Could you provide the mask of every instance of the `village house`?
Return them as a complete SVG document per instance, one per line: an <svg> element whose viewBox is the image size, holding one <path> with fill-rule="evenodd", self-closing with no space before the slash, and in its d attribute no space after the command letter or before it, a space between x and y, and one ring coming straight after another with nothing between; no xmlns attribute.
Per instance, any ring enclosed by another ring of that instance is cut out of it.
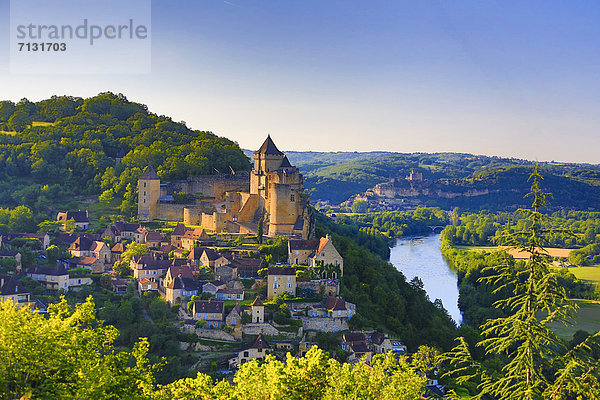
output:
<svg viewBox="0 0 600 400"><path fill-rule="evenodd" d="M373 353L369 347L367 337L364 332L350 332L343 335L340 345L340 347L348 353L347 362L351 364L355 364L359 362L364 358L367 363L371 361Z"/></svg>
<svg viewBox="0 0 600 400"><path fill-rule="evenodd" d="M185 225L181 223L178 223L171 233L171 245L175 247L181 248L182 246L181 240L182 236L186 233L187 229Z"/></svg>
<svg viewBox="0 0 600 400"><path fill-rule="evenodd" d="M52 242L54 245L61 246L70 247L71 244L80 237L84 237L92 241L100 241L101 237L99 234L85 233L75 233L61 232L56 236Z"/></svg>
<svg viewBox="0 0 600 400"><path fill-rule="evenodd" d="M275 349L277 351L289 352L293 349L293 345L292 341L286 340L273 340L271 343L272 347L273 345Z"/></svg>
<svg viewBox="0 0 600 400"><path fill-rule="evenodd" d="M89 225L88 210L83 211L79 210L77 211L73 211L59 212L57 216L56 220L62 222L63 224L61 228L62 230L66 230L66 225L68 220L73 220L75 225L77 229L84 230L88 229Z"/></svg>
<svg viewBox="0 0 600 400"><path fill-rule="evenodd" d="M71 255L75 257L94 257L100 260L104 265L108 265L111 263L112 255L111 251L107 244L101 241L94 241L84 236L80 236L69 246L68 250Z"/></svg>
<svg viewBox="0 0 600 400"><path fill-rule="evenodd" d="M10 232L0 236L0 247L6 244L11 244L12 240L17 239L33 239L41 241L41 246L42 250L46 250L50 245L50 236L45 233L40 234L34 233Z"/></svg>
<svg viewBox="0 0 600 400"><path fill-rule="evenodd" d="M276 296L286 293L294 297L296 293L296 269L291 267L268 267L268 277L267 298L271 299Z"/></svg>
<svg viewBox="0 0 600 400"><path fill-rule="evenodd" d="M213 249L209 248L205 248L200 258L200 262L201 261L203 265L208 266L210 269L214 271L215 265L216 260L220 259L222 257L218 252Z"/></svg>
<svg viewBox="0 0 600 400"><path fill-rule="evenodd" d="M210 238L204 229L196 228L197 229L187 230L181 237L181 247L187 250L191 250L193 247L206 245L214 243Z"/></svg>
<svg viewBox="0 0 600 400"><path fill-rule="evenodd" d="M102 238L109 237L112 242L119 242L123 240L131 240L137 242L143 242L143 236L140 237L143 231L141 228L140 224L134 223L127 223L120 221L111 225L106 228L101 236Z"/></svg>
<svg viewBox="0 0 600 400"><path fill-rule="evenodd" d="M229 362L230 367L234 367L238 365L249 361L255 359L264 360L265 357L272 352L272 348L266 340L260 332L255 340L241 347L238 352L237 356L230 359Z"/></svg>
<svg viewBox="0 0 600 400"><path fill-rule="evenodd" d="M226 283L218 280L214 280L203 284L202 289L202 293L208 293L214 295L216 295L217 291L226 287Z"/></svg>
<svg viewBox="0 0 600 400"><path fill-rule="evenodd" d="M91 257L84 256L80 257L74 257L68 260L69 268L73 269L76 268L83 268L88 270L92 273L103 273L105 270L105 264L95 256Z"/></svg>
<svg viewBox="0 0 600 400"><path fill-rule="evenodd" d="M241 321L243 313L240 303L238 302L232 309L225 319L226 326L230 327L234 330L233 335L235 339L241 339L242 335L242 331L241 327L242 327Z"/></svg>
<svg viewBox="0 0 600 400"><path fill-rule="evenodd" d="M117 261L120 261L123 254L126 250L126 245L120 242L114 245L111 249L111 263L113 263Z"/></svg>
<svg viewBox="0 0 600 400"><path fill-rule="evenodd" d="M155 280L151 280L147 278L142 278L142 279L138 281L138 291L141 293L147 291L157 291L158 289L158 282Z"/></svg>
<svg viewBox="0 0 600 400"><path fill-rule="evenodd" d="M48 290L59 290L61 289L67 291L69 283L69 275L65 266L60 264L51 267L47 266L33 266L27 270L27 275L41 284Z"/></svg>
<svg viewBox="0 0 600 400"><path fill-rule="evenodd" d="M92 279L88 276L81 274L69 274L69 290L77 291L82 289L84 286L91 285L92 283Z"/></svg>
<svg viewBox="0 0 600 400"><path fill-rule="evenodd" d="M385 334L380 332L374 331L368 335L371 350L375 353L379 354L386 353L390 351L395 352L406 352L406 348L399 340L395 339L391 339Z"/></svg>
<svg viewBox="0 0 600 400"><path fill-rule="evenodd" d="M242 301L244 298L244 290L242 289L234 289L224 288L222 289L218 289L216 293L216 299L219 300L235 300Z"/></svg>
<svg viewBox="0 0 600 400"><path fill-rule="evenodd" d="M30 294L18 280L14 276L4 275L0 275L0 301L11 301L17 305L24 305L30 302Z"/></svg>
<svg viewBox="0 0 600 400"><path fill-rule="evenodd" d="M163 285L160 289L161 296L170 304L180 304L185 298L190 297L199 293L199 286L196 280L194 279L192 269L188 266L170 266L162 283Z"/></svg>
<svg viewBox="0 0 600 400"><path fill-rule="evenodd" d="M326 237L319 240L288 240L288 263L291 265L303 265L310 266L314 268L321 267L331 267L329 268L322 268L322 277L338 278L339 271L339 277L343 276L343 259L335 247L329 233Z"/></svg>
<svg viewBox="0 0 600 400"><path fill-rule="evenodd" d="M145 231L144 243L150 248L156 249L160 249L163 243L168 244L167 240L161 233L152 231L147 231L146 233Z"/></svg>
<svg viewBox="0 0 600 400"><path fill-rule="evenodd" d="M347 303L342 299L338 297L328 296L321 305L313 306L309 307L308 312L308 317L341 319L351 319L353 313L354 305L350 303Z"/></svg>
<svg viewBox="0 0 600 400"><path fill-rule="evenodd" d="M133 277L138 280L144 278L157 281L164 275L172 264L172 260L160 260L156 259L150 255L144 255L142 256L136 256L131 259L130 267L133 272Z"/></svg>
<svg viewBox="0 0 600 400"><path fill-rule="evenodd" d="M20 253L16 251L12 251L0 250L0 259L11 259L15 260L16 266L16 273L21 272L22 266L22 257L21 253Z"/></svg>
<svg viewBox="0 0 600 400"><path fill-rule="evenodd" d="M215 267L214 274L215 278L223 282L228 282L233 280L237 278L237 269L234 265L230 264L226 264Z"/></svg>
<svg viewBox="0 0 600 400"><path fill-rule="evenodd" d="M206 321L206 328L222 329L224 317L224 301L204 300L195 300L192 309L193 315L193 319L199 321Z"/></svg>
<svg viewBox="0 0 600 400"><path fill-rule="evenodd" d="M260 324L264 323L264 305L258 296L257 296L251 305L250 312L252 317L251 322L254 323Z"/></svg>
<svg viewBox="0 0 600 400"><path fill-rule="evenodd" d="M299 343L299 347L297 356L300 357L304 357L306 354L312 347L316 345L316 343L312 342L306 340L306 337L303 337L301 341Z"/></svg>
<svg viewBox="0 0 600 400"><path fill-rule="evenodd" d="M124 279L112 279L111 282L112 289L114 293L121 294L126 293L128 288L128 281Z"/></svg>
<svg viewBox="0 0 600 400"><path fill-rule="evenodd" d="M236 267L236 275L238 279L256 279L260 278L258 271L266 267L267 266L263 259L243 258L236 257L232 260L231 264Z"/></svg>
<svg viewBox="0 0 600 400"><path fill-rule="evenodd" d="M202 256L206 248L202 247L193 247L190 251L186 258L192 263L192 264L197 266L202 264L201 259Z"/></svg>

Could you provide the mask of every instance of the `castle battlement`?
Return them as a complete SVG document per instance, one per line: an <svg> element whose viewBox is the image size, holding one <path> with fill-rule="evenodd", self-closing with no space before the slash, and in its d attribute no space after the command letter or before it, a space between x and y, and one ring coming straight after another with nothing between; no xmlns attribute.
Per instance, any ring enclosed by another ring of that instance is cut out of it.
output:
<svg viewBox="0 0 600 400"><path fill-rule="evenodd" d="M307 239L314 235L314 218L308 205L308 200L304 193L303 178L298 169L290 163L285 154L278 150L269 135L263 144L254 154L254 168L250 173L226 174L202 177L188 177L188 179L162 183L152 167L148 166L138 180L138 219L143 221L156 219L180 221L192 225L201 225L208 230L215 232L250 233L255 235L260 219L264 221L264 231L270 236L279 235ZM179 205L173 201L173 193L190 195L191 200Z"/></svg>

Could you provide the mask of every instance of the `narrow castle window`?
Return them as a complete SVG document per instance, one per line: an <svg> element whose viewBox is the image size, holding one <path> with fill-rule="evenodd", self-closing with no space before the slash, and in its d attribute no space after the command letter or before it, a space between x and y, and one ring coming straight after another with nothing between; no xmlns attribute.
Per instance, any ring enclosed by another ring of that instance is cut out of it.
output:
<svg viewBox="0 0 600 400"><path fill-rule="evenodd" d="M295 202L295 195L293 194L291 194L290 198L291 202Z"/></svg>

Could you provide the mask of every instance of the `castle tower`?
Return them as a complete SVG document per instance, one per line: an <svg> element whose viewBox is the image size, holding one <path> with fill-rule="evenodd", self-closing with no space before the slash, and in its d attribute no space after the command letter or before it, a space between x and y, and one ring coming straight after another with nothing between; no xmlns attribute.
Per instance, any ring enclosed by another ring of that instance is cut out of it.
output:
<svg viewBox="0 0 600 400"><path fill-rule="evenodd" d="M147 221L155 219L157 215L157 207L160 196L160 180L153 168L148 165L138 180L138 220L143 221Z"/></svg>
<svg viewBox="0 0 600 400"><path fill-rule="evenodd" d="M257 296L251 306L252 323L264 323L264 305L259 298Z"/></svg>
<svg viewBox="0 0 600 400"><path fill-rule="evenodd" d="M272 171L277 170L280 166L285 156L281 151L279 151L269 135L259 149L254 154L254 168L251 175L250 190L250 194L258 194L265 199L268 195L268 181L267 174Z"/></svg>

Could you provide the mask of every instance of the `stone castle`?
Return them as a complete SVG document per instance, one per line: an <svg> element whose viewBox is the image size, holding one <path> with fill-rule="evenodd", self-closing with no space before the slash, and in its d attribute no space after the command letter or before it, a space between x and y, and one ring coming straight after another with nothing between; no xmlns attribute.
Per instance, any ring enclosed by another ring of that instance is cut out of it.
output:
<svg viewBox="0 0 600 400"><path fill-rule="evenodd" d="M138 220L146 221L155 219L181 221L188 225L200 225L210 231L257 234L260 219L264 222L264 233L269 236L278 235L306 239L314 237L314 216L308 205L309 201L303 190L303 177L295 166L291 165L285 154L278 150L269 135L260 148L254 154L254 167L250 174L242 173L201 177L191 177L186 180L162 183L152 167L148 166L138 180ZM188 194L188 199L182 202L182 195Z"/></svg>

